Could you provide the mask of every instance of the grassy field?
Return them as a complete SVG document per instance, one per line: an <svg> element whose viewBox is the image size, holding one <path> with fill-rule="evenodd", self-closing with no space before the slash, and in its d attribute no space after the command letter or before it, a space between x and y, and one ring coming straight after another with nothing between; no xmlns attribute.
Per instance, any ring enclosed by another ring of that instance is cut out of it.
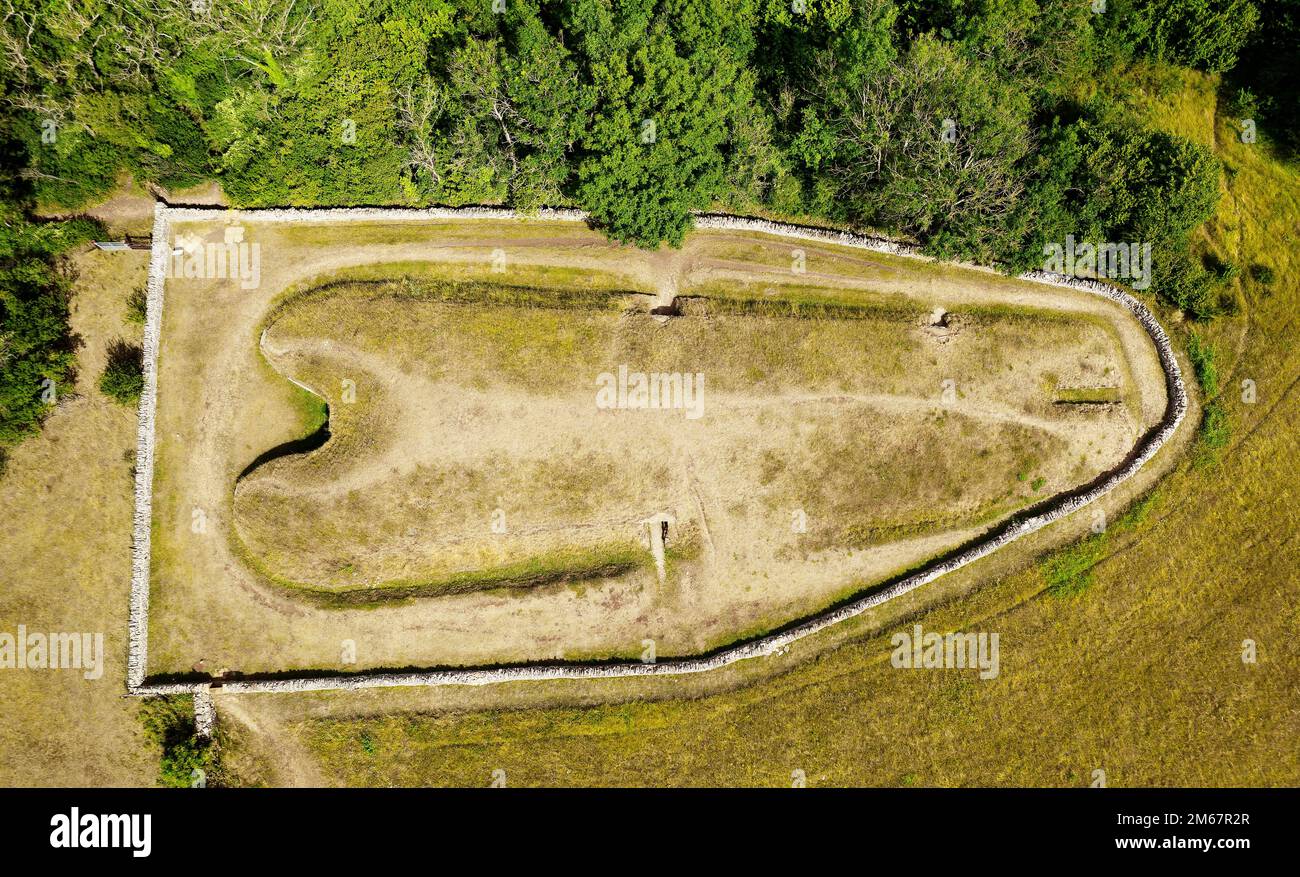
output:
<svg viewBox="0 0 1300 877"><path fill-rule="evenodd" d="M919 619L925 628L994 630L1001 636L1003 663L999 678L986 682L962 671L913 672L891 668L884 638L846 646L814 665L744 690L698 700L560 709L312 721L298 730L330 781L345 784L486 784L494 768L503 768L517 785L787 784L792 770L803 769L813 784L920 785L1085 785L1103 768L1111 785L1294 785L1300 777L1295 635L1300 616L1294 597L1297 560L1294 464L1300 445L1284 411L1296 402L1294 395L1279 398L1213 471L1184 469L1167 481L1164 500L1132 534L1119 534L1093 562L1093 584L1073 597L1041 595L1003 612L997 598L1047 585L1049 568L1032 568L999 582L965 605ZM1242 664L1242 644L1249 638L1259 646L1258 664Z"/></svg>
<svg viewBox="0 0 1300 877"><path fill-rule="evenodd" d="M1110 784L1293 785L1300 781L1296 576L1300 553L1297 522L1300 295L1294 237L1300 174L1271 160L1266 144L1239 144L1227 119L1214 120L1214 80L1189 74L1178 103L1143 106L1155 123L1213 144L1230 172L1218 215L1197 245L1238 264L1242 312L1196 330L1214 352L1227 445L1206 464L1184 460L1136 522L1080 549L1047 552L1062 539L1086 531L1086 520L1037 534L1022 545L834 632L824 646L725 673L661 685L603 683L497 687L490 690L394 690L345 695L219 697L228 771L245 783L487 784L499 767L514 785L721 783L789 786L793 770L805 770L810 785L1088 784L1099 767ZM134 414L99 395L94 387L108 343L136 332L125 320L127 294L144 278L142 254L96 254L82 260L72 325L85 342L77 388L37 435L16 449L0 485L0 509L23 509L22 527L7 524L0 538L0 626L104 631L108 648L104 677L94 683L74 674L4 674L0 679L0 780L6 784L151 784L158 758L141 735L134 702L123 698ZM890 668L887 635L916 618L929 630L1000 631L1004 658L999 678L985 682L959 671L903 671ZM284 400L290 435L314 429L320 418L299 393ZM1258 645L1258 664L1241 663L1246 638ZM629 277L621 285L652 292L650 277ZM886 262L870 286L879 292L890 288ZM750 299L772 284L760 280L738 290ZM284 635L262 631L273 659ZM1257 402L1241 401L1246 379L1258 388ZM1274 281L1259 281L1254 265L1271 267ZM551 269L573 281L588 271Z"/></svg>
<svg viewBox="0 0 1300 877"><path fill-rule="evenodd" d="M157 754L143 739L136 716L138 702L124 698L127 608L130 579L130 541L136 412L100 394L97 385L108 345L118 339L137 342L140 330L127 320L129 294L144 282L148 253L90 253L78 255L71 328L80 341L76 386L59 388L60 402L40 432L14 449L0 484L0 629L13 635L20 624L34 632L103 633L105 652L102 677L90 681L78 670L2 670L0 682L0 785L151 785L157 770Z"/></svg>
<svg viewBox="0 0 1300 877"><path fill-rule="evenodd" d="M486 785L500 768L514 785L790 784L793 770L804 770L810 785L1089 785L1100 768L1109 785L1293 785L1300 781L1300 655L1295 571L1300 563L1297 411L1300 376L1300 265L1293 242L1300 174L1271 160L1266 144L1240 144L1228 120L1214 117L1215 81L1188 73L1178 103L1145 106L1157 124L1213 144L1228 169L1224 199L1200 246L1242 265L1240 315L1196 329L1215 352L1220 405L1230 437L1212 462L1187 457L1126 525L1018 569L1008 564L988 575L979 590L916 616L925 629L999 631L1002 645L1002 673L986 682L964 671L911 671L892 668L886 636L858 639L778 677L707 697L686 685L679 699L582 706L546 705L578 702L573 691L513 696L513 708L481 711L463 697L422 698L316 699L295 707L280 699L246 705L278 716L294 733L283 745L311 763L315 780L343 784ZM1273 268L1274 283L1264 285L1244 269L1257 263ZM1257 663L1242 662L1245 640L1257 646ZM1247 379L1258 389L1255 402L1242 395ZM1078 586L1051 587L1064 577Z"/></svg>

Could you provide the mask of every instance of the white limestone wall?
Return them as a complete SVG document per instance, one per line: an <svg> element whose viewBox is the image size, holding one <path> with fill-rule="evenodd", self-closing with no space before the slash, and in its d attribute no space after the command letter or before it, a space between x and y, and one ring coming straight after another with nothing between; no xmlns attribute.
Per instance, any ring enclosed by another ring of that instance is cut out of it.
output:
<svg viewBox="0 0 1300 877"><path fill-rule="evenodd" d="M156 401L157 397L157 360L159 348L164 287L168 260L170 256L170 230L167 207L159 203L155 207L150 263L146 287L146 317L144 326L143 357L144 382L139 405L133 531L132 575L128 631L127 690L136 689L143 685L147 666L147 649L152 498Z"/></svg>
<svg viewBox="0 0 1300 877"><path fill-rule="evenodd" d="M1002 528L946 560L936 562L886 588L807 619L789 629L732 646L705 657L666 660L651 664L625 661L436 670L399 673L364 673L323 677L230 681L221 686L227 692L288 692L405 686L484 685L515 681L679 675L712 671L741 661L780 653L796 642L951 573L1098 500L1134 475L1171 437L1185 417L1188 401L1186 388L1167 333L1142 301L1107 283L1036 271L1021 275L1024 280L1086 292L1118 303L1143 326L1156 348L1166 379L1169 400L1162 422L1141 441L1129 461L1085 493L1049 502L1039 513ZM420 209L359 208L240 210L164 207L156 207L144 347L145 385L140 407L128 683L129 693L140 695L206 692L211 683L145 684L147 649L149 551L157 358L171 222L207 220L272 222L425 221L436 219L536 220L585 222L588 215L578 210L543 210L531 215L500 208ZM916 247L882 238L727 215L701 214L695 217L695 228L757 232L792 239L812 241L928 260Z"/></svg>

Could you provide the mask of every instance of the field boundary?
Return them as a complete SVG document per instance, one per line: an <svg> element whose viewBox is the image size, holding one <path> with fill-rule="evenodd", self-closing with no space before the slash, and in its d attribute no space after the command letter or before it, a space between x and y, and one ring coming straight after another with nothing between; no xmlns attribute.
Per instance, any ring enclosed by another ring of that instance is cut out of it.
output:
<svg viewBox="0 0 1300 877"><path fill-rule="evenodd" d="M1188 411L1187 390L1168 335L1150 310L1138 299L1111 284L1042 271L1027 272L1018 279L1086 292L1118 303L1140 323L1155 346L1166 381L1167 405L1160 422L1146 433L1123 464L1095 480L1088 490L1063 494L1038 506L1035 514L1016 516L951 557L931 562L893 584L795 622L778 631L734 644L701 656L666 659L653 663L625 661L540 663L535 665L471 667L404 672L370 672L324 676L304 675L208 682L150 683L146 681L157 367L167 265L171 255L170 235L172 222L245 219L254 222L309 222L469 220L504 220L586 222L589 216L578 210L544 209L528 215L504 208L364 208L280 209L173 208L160 203L155 208L144 334L144 384L139 407L127 672L127 693L140 696L205 692L214 687L231 693L342 690L405 686L484 685L516 681L682 675L712 671L745 660L784 653L792 643L833 626L961 568L1100 499L1137 473L1175 433ZM696 229L745 231L933 261L915 246L869 235L720 214L699 214L695 218ZM991 271L988 267L950 262L964 268Z"/></svg>

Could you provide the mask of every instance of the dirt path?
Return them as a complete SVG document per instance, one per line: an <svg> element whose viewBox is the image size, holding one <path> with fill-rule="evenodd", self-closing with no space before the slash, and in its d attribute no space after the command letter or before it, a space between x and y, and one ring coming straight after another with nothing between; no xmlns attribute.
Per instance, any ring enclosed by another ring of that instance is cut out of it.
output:
<svg viewBox="0 0 1300 877"><path fill-rule="evenodd" d="M246 701L259 695L222 694L217 688L214 692L214 703L217 709L219 723L235 721L259 741L254 750L264 755L274 774L274 786L282 787L318 788L326 785L317 760L310 751L299 742L298 735L280 721L272 710L260 710Z"/></svg>

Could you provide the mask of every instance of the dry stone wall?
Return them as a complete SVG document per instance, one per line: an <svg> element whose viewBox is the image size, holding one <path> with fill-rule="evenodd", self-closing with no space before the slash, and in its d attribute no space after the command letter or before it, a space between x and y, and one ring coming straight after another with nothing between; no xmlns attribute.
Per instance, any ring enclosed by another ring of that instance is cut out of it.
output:
<svg viewBox="0 0 1300 877"><path fill-rule="evenodd" d="M1021 276L1023 280L1077 290L1109 299L1124 308L1143 326L1156 348L1166 378L1168 403L1160 424L1146 435L1126 462L1083 493L1064 496L1043 506L1036 514L1011 522L951 557L929 565L883 589L807 619L783 631L740 643L706 656L648 663L617 661L598 663L492 667L258 680L233 680L221 684L226 692L285 692L358 689L399 686L484 685L515 681L680 675L712 671L741 661L782 653L793 643L846 620L963 567L1098 500L1134 475L1171 437L1185 417L1189 398L1169 337L1149 309L1136 298L1109 284L1035 270ZM587 215L577 210L543 210L531 215L500 208L381 209L377 208L239 210L164 207L156 207L147 301L144 352L145 383L140 405L128 670L128 691L140 695L206 692L210 683L147 684L148 583L158 348L171 222L211 220L271 222L425 221L438 219L535 220L586 222ZM695 228L752 232L868 250L911 258L927 258L914 246L878 237L727 215L701 214L695 217Z"/></svg>
<svg viewBox="0 0 1300 877"><path fill-rule="evenodd" d="M167 206L156 204L153 225L150 262L146 288L146 314L143 345L143 386L139 407L133 523L133 549L128 632L127 688L134 691L144 685L147 662L147 645L155 422L157 391L157 366L165 279L170 250L170 228Z"/></svg>

